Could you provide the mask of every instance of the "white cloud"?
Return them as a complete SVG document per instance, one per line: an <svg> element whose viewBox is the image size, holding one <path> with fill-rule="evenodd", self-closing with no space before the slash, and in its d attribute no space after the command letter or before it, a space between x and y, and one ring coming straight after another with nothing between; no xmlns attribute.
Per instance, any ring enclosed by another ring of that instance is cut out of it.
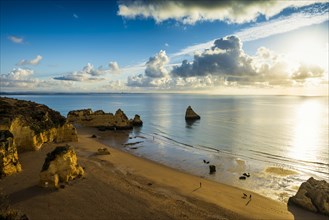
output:
<svg viewBox="0 0 329 220"><path fill-rule="evenodd" d="M92 64L88 63L87 64L87 65L83 67L82 71L75 71L59 77L55 77L52 79L59 80L70 81L83 82L87 82L104 80L104 78L99 78L99 76L106 74L106 71L102 70L102 69L100 66L98 69L94 69L94 67Z"/></svg>
<svg viewBox="0 0 329 220"><path fill-rule="evenodd" d="M111 73L115 73L116 74L120 73L120 71L121 71L118 63L114 61L112 62L110 62L108 66L109 66L109 70Z"/></svg>
<svg viewBox="0 0 329 220"><path fill-rule="evenodd" d="M7 38L14 43L18 44L22 44L24 41L25 40L21 37L16 36L12 35L11 35Z"/></svg>
<svg viewBox="0 0 329 220"><path fill-rule="evenodd" d="M38 55L33 59L31 60L26 60L24 59L20 61L18 61L20 62L15 65L19 66L32 65L38 65L43 58L42 56Z"/></svg>
<svg viewBox="0 0 329 220"><path fill-rule="evenodd" d="M272 20L259 23L251 27L242 30L232 34L237 36L244 42L256 40L268 37L273 35L280 34L299 29L300 28L308 26L322 23L329 20L328 15L329 9L318 5L308 9L302 10L297 13L294 13L288 16L281 16ZM178 52L171 55L170 56L171 59L177 57L189 55L187 56L193 56L193 54L198 51L202 51L207 48L211 47L211 46L216 39L206 42L190 46L183 49Z"/></svg>
<svg viewBox="0 0 329 220"><path fill-rule="evenodd" d="M162 50L152 58L151 56L146 64L145 75L152 78L160 78L165 76L169 73L168 72L165 67L165 66L169 61L169 59L165 51Z"/></svg>
<svg viewBox="0 0 329 220"><path fill-rule="evenodd" d="M76 20L77 19L80 17L78 15L74 13L73 16Z"/></svg>
<svg viewBox="0 0 329 220"><path fill-rule="evenodd" d="M324 2L322 1L279 1L269 0L265 1L255 0L243 0L237 1L233 0L219 1L180 0L170 0L164 1L152 0L144 1L140 0L134 1L123 1L125 0L119 2L119 8L118 15L122 16L126 18L133 19L140 17L145 18L152 18L158 23L171 19L173 19L184 24L195 24L196 22L221 20L222 21L237 23L243 23L256 20L260 15L264 15L267 19L280 13L284 9L291 7L299 7L313 4L317 2Z"/></svg>

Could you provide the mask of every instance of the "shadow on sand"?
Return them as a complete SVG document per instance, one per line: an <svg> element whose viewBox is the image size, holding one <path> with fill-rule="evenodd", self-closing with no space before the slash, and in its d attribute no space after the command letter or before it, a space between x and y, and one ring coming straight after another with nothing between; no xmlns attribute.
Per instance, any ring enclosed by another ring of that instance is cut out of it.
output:
<svg viewBox="0 0 329 220"><path fill-rule="evenodd" d="M293 204L289 204L288 206L287 204L288 210L294 216L294 220L329 220L329 216L327 216L311 212L303 209Z"/></svg>
<svg viewBox="0 0 329 220"><path fill-rule="evenodd" d="M35 197L46 195L55 191L51 190L48 190L43 188L36 185L19 190L8 195L10 202L10 204L14 204L19 203L23 201L25 201Z"/></svg>

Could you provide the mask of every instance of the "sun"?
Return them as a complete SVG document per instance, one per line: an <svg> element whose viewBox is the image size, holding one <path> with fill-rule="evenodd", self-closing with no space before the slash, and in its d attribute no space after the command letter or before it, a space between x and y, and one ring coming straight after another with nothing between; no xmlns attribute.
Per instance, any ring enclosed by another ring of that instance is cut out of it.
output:
<svg viewBox="0 0 329 220"><path fill-rule="evenodd" d="M326 42L322 41L318 36L306 32L296 37L295 37L288 42L286 46L287 54L289 58L294 60L299 63L309 64L314 65L318 65L324 69L328 69L328 41Z"/></svg>

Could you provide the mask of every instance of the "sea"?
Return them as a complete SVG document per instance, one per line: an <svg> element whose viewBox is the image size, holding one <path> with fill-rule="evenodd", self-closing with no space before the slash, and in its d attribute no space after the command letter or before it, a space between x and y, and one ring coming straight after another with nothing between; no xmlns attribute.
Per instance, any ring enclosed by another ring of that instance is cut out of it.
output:
<svg viewBox="0 0 329 220"><path fill-rule="evenodd" d="M51 94L5 95L9 97L32 101L46 105L66 116L69 111L90 108L94 111L101 109L105 111L114 113L119 108L123 110L130 119L136 114L140 115L144 123L141 128L137 128L127 133L126 145L119 145L110 138L103 140L104 143L118 148L122 150L201 177L252 191L281 202L287 202L288 198L296 193L301 183L311 177L322 180L329 181L328 123L328 97L286 96L249 96L245 95L237 96L194 94L139 94L122 93L118 94ZM185 121L185 112L188 105L201 116L200 120L189 122ZM216 173L209 174L209 165L216 165ZM243 173L251 175L245 179L240 179Z"/></svg>

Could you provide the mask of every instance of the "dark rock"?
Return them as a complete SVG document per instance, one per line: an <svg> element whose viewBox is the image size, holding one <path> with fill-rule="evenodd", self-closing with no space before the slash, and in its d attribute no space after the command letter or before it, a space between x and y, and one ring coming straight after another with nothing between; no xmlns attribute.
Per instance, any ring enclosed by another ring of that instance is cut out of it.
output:
<svg viewBox="0 0 329 220"><path fill-rule="evenodd" d="M90 137L92 138L96 138L98 137L94 134Z"/></svg>
<svg viewBox="0 0 329 220"><path fill-rule="evenodd" d="M241 180L245 180L246 178L246 176L240 176L239 179Z"/></svg>
<svg viewBox="0 0 329 220"><path fill-rule="evenodd" d="M216 166L214 165L209 165L209 171L210 169L209 173L212 174L216 172Z"/></svg>
<svg viewBox="0 0 329 220"><path fill-rule="evenodd" d="M108 149L106 148L99 148L97 152L98 155L109 155L110 153Z"/></svg>
<svg viewBox="0 0 329 220"><path fill-rule="evenodd" d="M139 127L143 125L143 121L141 120L139 115L136 114L134 117L134 119L132 121L133 126Z"/></svg>
<svg viewBox="0 0 329 220"><path fill-rule="evenodd" d="M186 108L185 120L197 120L201 118L197 113L195 113L191 106L188 106L187 110Z"/></svg>
<svg viewBox="0 0 329 220"><path fill-rule="evenodd" d="M243 176L248 177L250 177L250 173L243 173Z"/></svg>

